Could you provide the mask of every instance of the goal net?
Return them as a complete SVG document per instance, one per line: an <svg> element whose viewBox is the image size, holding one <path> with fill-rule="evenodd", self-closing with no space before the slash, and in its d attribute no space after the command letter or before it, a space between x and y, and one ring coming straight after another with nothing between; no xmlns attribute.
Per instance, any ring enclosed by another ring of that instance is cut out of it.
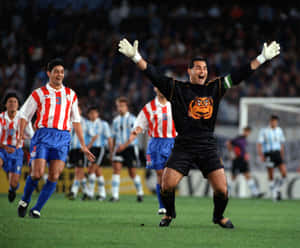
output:
<svg viewBox="0 0 300 248"><path fill-rule="evenodd" d="M289 171L294 171L300 166L300 98L259 98L243 97L240 101L240 109L239 128L240 134L245 126L251 126L252 132L249 138L248 147L252 162L255 166L254 168L259 170L264 169L259 160L257 154L256 145L259 132L261 128L268 126L270 117L273 113L279 117L279 125L283 130L286 139L285 148L285 155L284 159Z"/></svg>

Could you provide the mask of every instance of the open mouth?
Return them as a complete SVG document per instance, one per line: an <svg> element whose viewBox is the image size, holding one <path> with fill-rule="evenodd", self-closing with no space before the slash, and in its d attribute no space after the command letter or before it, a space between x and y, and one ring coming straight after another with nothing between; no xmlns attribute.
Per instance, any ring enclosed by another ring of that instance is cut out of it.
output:
<svg viewBox="0 0 300 248"><path fill-rule="evenodd" d="M206 77L202 75L201 75L197 76L200 77L198 78L202 80Z"/></svg>

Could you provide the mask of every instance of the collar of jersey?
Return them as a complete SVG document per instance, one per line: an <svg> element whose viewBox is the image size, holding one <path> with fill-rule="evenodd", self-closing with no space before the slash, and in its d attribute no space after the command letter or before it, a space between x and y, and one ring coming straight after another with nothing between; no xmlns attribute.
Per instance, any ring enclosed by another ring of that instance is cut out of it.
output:
<svg viewBox="0 0 300 248"><path fill-rule="evenodd" d="M64 89L64 85L62 85L62 87L58 90L57 90L50 86L49 81L46 85L46 88L50 91L58 92L63 90Z"/></svg>
<svg viewBox="0 0 300 248"><path fill-rule="evenodd" d="M165 105L161 104L158 99L158 97L155 97L155 101L158 106L164 107L168 105L168 100Z"/></svg>
<svg viewBox="0 0 300 248"><path fill-rule="evenodd" d="M12 120L16 119L17 116L19 112L18 110L14 118L15 119L10 119L10 117L8 115L8 111L5 111L4 116L4 118L8 120L9 121L14 121Z"/></svg>
<svg viewBox="0 0 300 248"><path fill-rule="evenodd" d="M129 111L124 114L126 115L120 115L121 119L123 117L128 117L130 113L129 112Z"/></svg>

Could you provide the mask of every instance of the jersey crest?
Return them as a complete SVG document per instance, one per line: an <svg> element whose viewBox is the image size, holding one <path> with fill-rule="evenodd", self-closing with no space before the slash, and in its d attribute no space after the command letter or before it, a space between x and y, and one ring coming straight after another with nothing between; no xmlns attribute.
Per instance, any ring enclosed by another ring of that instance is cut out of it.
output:
<svg viewBox="0 0 300 248"><path fill-rule="evenodd" d="M209 119L212 117L213 109L213 101L212 97L197 97L191 101L189 105L189 108L188 115L194 119L201 119L201 118L205 119Z"/></svg>

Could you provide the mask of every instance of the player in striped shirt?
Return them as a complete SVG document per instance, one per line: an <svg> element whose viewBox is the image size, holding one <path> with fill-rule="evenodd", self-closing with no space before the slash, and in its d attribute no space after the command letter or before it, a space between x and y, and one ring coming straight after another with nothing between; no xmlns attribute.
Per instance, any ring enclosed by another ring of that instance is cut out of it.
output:
<svg viewBox="0 0 300 248"><path fill-rule="evenodd" d="M269 126L260 130L258 138L258 142L257 147L260 158L267 168L268 173L269 187L273 200L276 201L281 200L281 189L286 181L287 173L286 166L283 160L284 156L284 146L285 138L282 129L278 125L279 117L275 115L271 115L269 123ZM281 178L275 182L274 177L274 168L278 168L281 174Z"/></svg>
<svg viewBox="0 0 300 248"><path fill-rule="evenodd" d="M78 137L83 151L89 160L93 161L95 158L94 156L85 145L83 135L78 107L78 100L75 92L63 85L64 73L64 65L62 59L54 59L47 64L47 74L49 78L49 82L44 86L33 91L24 104L21 109L20 131L18 141L18 145L24 138L24 128L36 112L36 120L34 124L36 131L31 141L30 148L30 157L31 173L27 178L22 198L19 203L18 208L18 216L24 217L31 199L32 194L37 185L39 180L43 175L48 163L48 178L41 191L36 204L30 211L30 216L34 218L40 218L40 211L55 190L58 179L64 168L69 149L71 136L70 132L72 124Z"/></svg>
<svg viewBox="0 0 300 248"><path fill-rule="evenodd" d="M84 168L86 160L83 152L81 148L80 142L75 132L74 128L72 128L71 135L71 139L69 157L69 162L73 165L75 166L75 175L73 183L71 189L70 193L66 196L71 200L74 200L77 196L79 190L81 185L82 191L84 193L88 192L87 181L85 175ZM85 133L86 127L86 121L87 121L81 114L81 109L78 105L78 109L81 116L81 118L80 122L82 127L83 133Z"/></svg>
<svg viewBox="0 0 300 248"><path fill-rule="evenodd" d="M106 144L108 144L110 154L112 154L112 137L110 128L108 122L99 118L99 112L97 107L94 106L89 108L88 113L88 119L86 123L86 127L85 136L87 146L96 157L95 161L90 163L88 169L88 181L89 185L87 194L83 195L83 200L88 198L91 199L94 197L95 183L97 180L98 188L98 195L96 196L96 200L102 201L106 198L105 181L102 172L101 165L105 154Z"/></svg>
<svg viewBox="0 0 300 248"><path fill-rule="evenodd" d="M134 129L131 134L129 140L124 144L119 147L119 152L123 150L134 140L135 140L138 134L148 130L148 135L151 137L148 143L147 152L146 154L147 164L146 168L156 170L157 178L156 192L159 204L158 214L166 214L166 210L161 200L160 193L161 187L162 177L164 166L168 158L171 153L174 143L174 139L177 135L174 124L172 116L171 104L158 89L154 86L154 90L157 96L151 101L145 105L138 115L134 125Z"/></svg>
<svg viewBox="0 0 300 248"><path fill-rule="evenodd" d="M19 126L20 114L18 110L19 106L19 100L18 96L14 93L9 93L5 96L4 103L6 110L0 114L0 169L2 166L4 170L8 175L9 183L9 187L8 198L9 202L13 202L16 196L16 191L19 187L19 181L23 164L23 141L18 149L16 148L17 142L17 138L19 130ZM33 135L34 132L30 123L26 128L25 133L25 138L30 139Z"/></svg>
<svg viewBox="0 0 300 248"><path fill-rule="evenodd" d="M139 165L138 144L136 139L125 149L119 152L118 149L122 144L126 143L129 138L131 132L136 118L133 114L129 113L128 108L128 99L124 97L119 97L116 101L116 105L119 115L114 118L112 124L112 131L114 147L114 154L112 160L113 164L112 187L112 196L110 200L111 202L119 201L119 196L120 174L123 165L127 166L130 177L133 179L137 192L137 201L142 203L144 194L141 182L140 176L136 174L136 169L135 167Z"/></svg>

